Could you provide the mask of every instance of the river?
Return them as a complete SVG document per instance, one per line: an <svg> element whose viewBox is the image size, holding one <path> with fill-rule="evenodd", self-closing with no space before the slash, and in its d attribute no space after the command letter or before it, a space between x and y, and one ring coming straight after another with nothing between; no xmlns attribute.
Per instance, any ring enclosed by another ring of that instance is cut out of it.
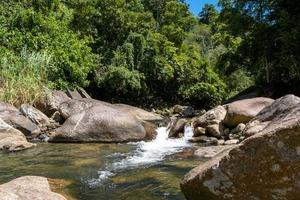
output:
<svg viewBox="0 0 300 200"><path fill-rule="evenodd" d="M7 154L0 154L0 184L7 182L19 176L30 175L44 176L49 178L58 179L63 179L65 184L57 191L73 199L84 200L160 200L164 199L173 200L180 200L184 199L183 195L180 191L179 185L183 175L191 169L199 164L199 160L194 159L190 156L175 156L181 152L186 151L194 147L186 141L192 136L192 131L190 127L186 127L184 137L180 139L167 139L168 132L165 126L157 129L158 135L153 141L122 144L51 144L44 143L38 144L35 148L20 152Z"/></svg>

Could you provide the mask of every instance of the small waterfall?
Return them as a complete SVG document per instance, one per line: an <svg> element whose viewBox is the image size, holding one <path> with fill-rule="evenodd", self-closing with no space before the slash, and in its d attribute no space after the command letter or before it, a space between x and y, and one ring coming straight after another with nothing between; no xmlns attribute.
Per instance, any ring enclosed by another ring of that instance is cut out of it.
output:
<svg viewBox="0 0 300 200"><path fill-rule="evenodd" d="M90 185L93 185L98 182L98 184L107 179L111 176L115 175L118 171L136 168L142 166L151 165L161 161L167 156L181 151L186 148L192 146L188 141L193 135L193 128L190 126L186 126L184 130L184 137L176 139L172 138L168 138L169 132L167 127L163 127L157 128L157 135L155 139L147 142L143 141L135 143L136 147L136 150L132 152L125 158L115 162L107 166L105 170L97 172L99 175L97 179L90 180Z"/></svg>

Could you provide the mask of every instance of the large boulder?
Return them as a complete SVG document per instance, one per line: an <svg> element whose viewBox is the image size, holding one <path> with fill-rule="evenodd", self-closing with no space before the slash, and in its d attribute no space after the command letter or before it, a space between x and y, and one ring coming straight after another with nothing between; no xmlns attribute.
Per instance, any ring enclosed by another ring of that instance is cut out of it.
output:
<svg viewBox="0 0 300 200"><path fill-rule="evenodd" d="M48 141L55 142L123 142L143 140L155 137L155 126L151 125L151 124L140 119L134 115L127 112L123 112L122 109L117 109L109 106L103 105L95 105L69 117L66 121L60 128L56 129Z"/></svg>
<svg viewBox="0 0 300 200"><path fill-rule="evenodd" d="M58 108L59 112L61 115L65 120L69 118L69 117L73 115L81 112L97 104L99 105L108 106L109 106L109 104L105 102L99 101L92 99L71 99L67 101L60 104Z"/></svg>
<svg viewBox="0 0 300 200"><path fill-rule="evenodd" d="M300 104L300 98L296 96L292 95L287 95L278 99L273 103L270 105L266 107L252 120L247 124L244 130L243 134L247 137L249 137L257 133L266 128L273 128L278 125L276 124L271 123L277 120L276 119L281 117L281 116L286 114L286 112L292 109L294 109L295 105L296 105Z"/></svg>
<svg viewBox="0 0 300 200"><path fill-rule="evenodd" d="M23 133L15 129L11 126L9 125L0 118L0 150L10 152L23 150L31 147L35 145L34 144L27 142L27 140Z"/></svg>
<svg viewBox="0 0 300 200"><path fill-rule="evenodd" d="M81 90L75 92L70 90L66 93L59 91L53 91L47 97L48 100L46 104L51 111L55 111L52 118L62 123L62 126L53 131L48 141L55 142L121 142L134 141L148 139L152 139L156 136L155 123L162 121L162 117L160 115L146 111L142 109L123 104L113 104L93 99L88 96L85 91Z"/></svg>
<svg viewBox="0 0 300 200"><path fill-rule="evenodd" d="M30 120L23 115L22 114L18 109L13 106L6 103L0 102L0 118L10 125L24 133L26 135L30 136L34 135L38 135L40 132L40 128Z"/></svg>
<svg viewBox="0 0 300 200"><path fill-rule="evenodd" d="M157 122L162 121L162 117L160 115L150 112L148 112L142 109L128 105L122 104L112 104L102 101L93 99L85 98L83 99L72 99L62 103L59 107L59 111L62 116L66 119L73 115L81 112L85 110L94 106L105 107L110 107L110 108L119 110L120 112L124 112L135 116L144 121L151 122Z"/></svg>
<svg viewBox="0 0 300 200"><path fill-rule="evenodd" d="M255 124L261 127L253 136L249 137L228 153L225 153L195 168L186 174L181 184L181 188L185 196L189 200L194 200L209 199L213 200L238 199L298 199L300 192L300 175L299 171L300 165L300 107L299 98L289 95L277 100L267 108L267 107L256 117L260 119Z"/></svg>
<svg viewBox="0 0 300 200"><path fill-rule="evenodd" d="M236 127L238 124L243 123L247 123L257 115L262 109L271 104L275 100L268 98L263 97L259 97L255 98L247 99L236 101L232 103L223 106L226 108L227 112L223 122L226 126L231 127Z"/></svg>
<svg viewBox="0 0 300 200"><path fill-rule="evenodd" d="M62 195L52 192L48 181L47 178L43 177L33 176L23 176L25 177L20 177L9 182L4 184L0 185L0 200L67 200Z"/></svg>

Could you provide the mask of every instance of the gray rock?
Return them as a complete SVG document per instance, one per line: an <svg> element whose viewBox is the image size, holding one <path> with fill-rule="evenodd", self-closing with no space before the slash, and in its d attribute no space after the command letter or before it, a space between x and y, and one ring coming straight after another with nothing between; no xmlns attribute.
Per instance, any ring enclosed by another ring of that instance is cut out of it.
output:
<svg viewBox="0 0 300 200"><path fill-rule="evenodd" d="M238 139L242 136L241 135L237 134L229 134L228 138L226 139L231 140Z"/></svg>
<svg viewBox="0 0 300 200"><path fill-rule="evenodd" d="M72 99L82 99L82 97L80 93L76 90L73 91L69 89L67 89L66 93L68 97L70 97Z"/></svg>
<svg viewBox="0 0 300 200"><path fill-rule="evenodd" d="M203 145L205 146L218 145L218 140L216 138L212 137L202 136L197 136L199 137L194 137L190 139L189 138L189 142L202 144Z"/></svg>
<svg viewBox="0 0 300 200"><path fill-rule="evenodd" d="M43 101L36 105L36 108L47 115L49 117L51 117L53 114L54 113L59 110L59 106L63 103L72 99L66 95L66 93L62 91L58 91L54 90L54 91L47 90L46 92L46 96Z"/></svg>
<svg viewBox="0 0 300 200"><path fill-rule="evenodd" d="M128 112L124 112L124 110L115 108L110 106L102 105L96 105L80 112L69 117L66 121L60 128L56 129L49 139L50 142L122 142L135 141L149 139L154 138L156 133L154 124L146 122L142 120L132 113Z"/></svg>
<svg viewBox="0 0 300 200"><path fill-rule="evenodd" d="M224 134L224 128L222 124L223 123L218 123L220 124L212 124L207 126L206 129L206 130L210 137L211 136L216 137L218 139L220 139L223 134Z"/></svg>
<svg viewBox="0 0 300 200"><path fill-rule="evenodd" d="M195 110L192 108L194 107L188 106L175 105L173 108L173 113L175 114L179 114L183 117L185 118L190 117L196 116L195 115Z"/></svg>
<svg viewBox="0 0 300 200"><path fill-rule="evenodd" d="M196 137L200 136L205 135L206 131L206 129L202 127L196 127L194 130L194 135L192 136Z"/></svg>
<svg viewBox="0 0 300 200"><path fill-rule="evenodd" d="M68 119L71 116L77 114L90 108L95 106L111 108L112 109L118 110L125 113L134 115L138 118L144 121L156 123L162 121L163 119L160 115L150 112L148 112L142 109L132 106L124 104L112 104L105 102L93 99L89 99L85 98L86 99L72 99L65 102L61 103L59 107L59 111L61 115L64 119Z"/></svg>
<svg viewBox="0 0 300 200"><path fill-rule="evenodd" d="M159 123L164 119L161 117L162 116L152 112L149 112L140 108L139 108L132 106L124 104L109 104L115 109L117 109L121 111L119 112L124 112L135 116L141 120L152 123ZM103 103L102 101L101 103Z"/></svg>
<svg viewBox="0 0 300 200"><path fill-rule="evenodd" d="M229 139L231 140L226 140L224 144L225 145L229 145L238 144L239 142L239 140L237 139Z"/></svg>
<svg viewBox="0 0 300 200"><path fill-rule="evenodd" d="M86 98L93 99L91 97L83 88L79 87L78 89L77 87L77 90L80 94L82 97L82 98Z"/></svg>
<svg viewBox="0 0 300 200"><path fill-rule="evenodd" d="M238 134L242 133L246 126L245 124L241 123L240 124L239 123L237 127L236 127L232 130L231 130L230 134L235 134L233 135Z"/></svg>
<svg viewBox="0 0 300 200"><path fill-rule="evenodd" d="M275 101L273 99L261 97L247 99L236 101L232 103L223 106L226 108L227 112L223 122L226 126L231 127L235 127L239 124L242 123L246 124L247 123L252 119L264 108L269 105Z"/></svg>
<svg viewBox="0 0 300 200"><path fill-rule="evenodd" d="M225 117L226 113L226 109L222 106L218 106L208 111L203 115L199 117L195 118L193 124L194 128L198 127L198 126L206 128L209 125L215 124L219 124Z"/></svg>
<svg viewBox="0 0 300 200"><path fill-rule="evenodd" d="M67 200L62 195L52 192L48 181L47 178L34 176L23 176L25 177L20 177L9 182L4 184L0 185L0 200Z"/></svg>
<svg viewBox="0 0 300 200"><path fill-rule="evenodd" d="M20 108L20 112L34 123L39 126L47 125L51 124L51 120L43 113L37 109L32 106L28 104L22 104Z"/></svg>
<svg viewBox="0 0 300 200"><path fill-rule="evenodd" d="M2 119L8 124L19 130L28 136L34 136L40 134L40 128L30 120L21 114L14 106L1 102L0 103L0 118Z"/></svg>
<svg viewBox="0 0 300 200"><path fill-rule="evenodd" d="M210 158L216 157L217 156L225 152L228 152L234 147L236 146L232 145L227 145L225 146L215 146L201 147L197 149L194 153L195 156L201 159Z"/></svg>
<svg viewBox="0 0 300 200"><path fill-rule="evenodd" d="M0 118L0 150L10 152L18 151L33 147L35 145L34 144L27 142L27 140L23 133L22 133L6 123Z"/></svg>
<svg viewBox="0 0 300 200"><path fill-rule="evenodd" d="M219 139L218 141L218 145L224 145L225 144L225 140L223 139Z"/></svg>
<svg viewBox="0 0 300 200"><path fill-rule="evenodd" d="M183 118L181 119L179 119L174 122L169 128L169 138L178 138L180 133L184 133L185 125L187 124L188 120Z"/></svg>
<svg viewBox="0 0 300 200"><path fill-rule="evenodd" d="M288 95L277 100L262 111L255 118L252 122L256 121L256 126L260 127L258 131L250 137L245 140L229 152L216 157L202 165L200 165L186 174L181 184L181 188L187 200L200 199L216 199L220 200L243 199L298 199L300 194L299 185L300 175L299 171L300 161L300 107L299 98L292 95Z"/></svg>
<svg viewBox="0 0 300 200"><path fill-rule="evenodd" d="M278 99L273 103L270 105L266 107L252 120L246 126L243 132L243 136L249 137L265 129L266 128L272 128L272 126L277 126L277 124L273 124L272 122L276 121L276 119L281 117L281 116L286 114L286 112L292 109L299 104L300 104L300 98L296 96L292 95L287 95Z"/></svg>

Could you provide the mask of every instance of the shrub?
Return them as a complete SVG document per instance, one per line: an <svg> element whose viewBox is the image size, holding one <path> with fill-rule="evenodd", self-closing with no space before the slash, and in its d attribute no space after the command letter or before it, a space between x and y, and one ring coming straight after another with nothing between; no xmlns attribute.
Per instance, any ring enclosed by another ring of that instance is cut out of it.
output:
<svg viewBox="0 0 300 200"><path fill-rule="evenodd" d="M9 54L3 55L0 61L0 100L14 105L18 106L25 102L33 104L41 99L43 96L44 87L47 85L47 69L52 65L51 61L51 57L45 52L28 52L27 49L23 49L20 55ZM2 51L0 54L3 54Z"/></svg>
<svg viewBox="0 0 300 200"><path fill-rule="evenodd" d="M183 87L179 90L184 99L197 107L211 108L212 107L221 103L223 99L224 95L224 91L222 87L221 89L219 86L203 82L200 82L188 88Z"/></svg>

